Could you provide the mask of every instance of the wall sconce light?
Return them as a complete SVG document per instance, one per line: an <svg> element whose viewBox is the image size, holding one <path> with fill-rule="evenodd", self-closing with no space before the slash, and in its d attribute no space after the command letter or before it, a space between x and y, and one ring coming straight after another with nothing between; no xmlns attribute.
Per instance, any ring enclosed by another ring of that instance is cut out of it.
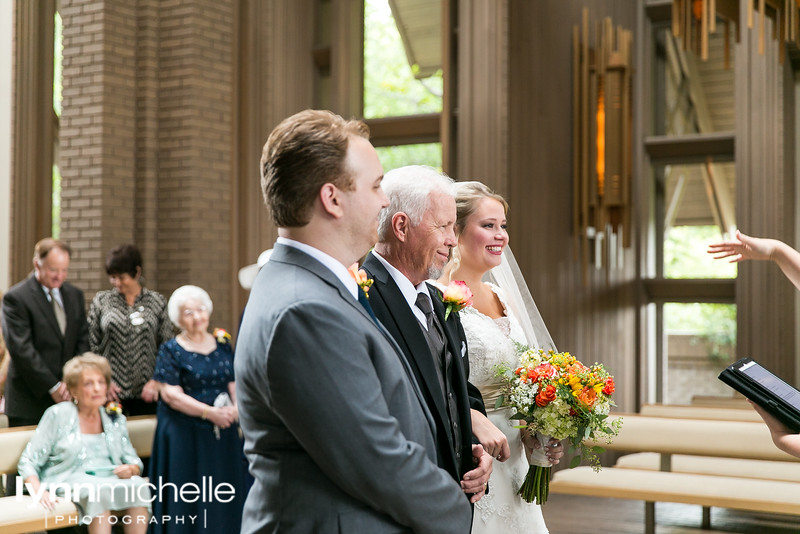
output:
<svg viewBox="0 0 800 534"><path fill-rule="evenodd" d="M588 280L588 268L591 263L598 269L606 268L608 277L611 271L622 267L623 259L622 249L630 247L631 242L632 96L632 32L619 26L614 28L610 17L596 24L594 46L590 43L588 9L583 9L581 28L575 26L573 30L573 224L575 256L580 256L584 286Z"/></svg>

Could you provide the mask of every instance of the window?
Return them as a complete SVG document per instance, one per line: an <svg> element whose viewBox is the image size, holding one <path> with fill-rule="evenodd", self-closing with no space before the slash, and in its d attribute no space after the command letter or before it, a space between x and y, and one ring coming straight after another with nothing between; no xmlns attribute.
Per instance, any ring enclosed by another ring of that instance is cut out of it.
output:
<svg viewBox="0 0 800 534"><path fill-rule="evenodd" d="M390 5L388 0L365 0L364 21L364 116L370 125L372 142L376 147L385 171L408 164L422 164L441 169L443 165L439 123L443 107L443 81L441 53L441 6L439 2L416 3L399 0Z"/></svg>
<svg viewBox="0 0 800 534"><path fill-rule="evenodd" d="M715 379L720 370L736 357L736 307L734 301L734 282L737 274L736 265L713 260L705 251L709 243L718 241L735 227L734 110L733 57L734 29L720 22L718 32L710 35L708 61L703 61L691 51L685 51L673 36L667 20L652 20L654 41L652 58L653 72L650 94L652 113L650 135L645 138L645 150L650 158L653 180L653 210L649 269L645 281L649 303L649 334L654 341L648 357L652 389L647 400L675 404L689 404L695 396L732 396L734 392Z"/></svg>

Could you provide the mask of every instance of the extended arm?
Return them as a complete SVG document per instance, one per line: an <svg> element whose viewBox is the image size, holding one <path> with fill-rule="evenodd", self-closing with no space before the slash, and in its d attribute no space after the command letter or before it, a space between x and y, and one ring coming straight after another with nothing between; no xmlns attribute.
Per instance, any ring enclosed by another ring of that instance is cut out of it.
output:
<svg viewBox="0 0 800 534"><path fill-rule="evenodd" d="M737 231L735 239L709 245L708 253L713 255L715 259L731 258L728 261L733 263L748 260L767 260L772 261L778 265L784 274L796 286L800 290L800 253L788 245L778 240L752 237L748 236Z"/></svg>

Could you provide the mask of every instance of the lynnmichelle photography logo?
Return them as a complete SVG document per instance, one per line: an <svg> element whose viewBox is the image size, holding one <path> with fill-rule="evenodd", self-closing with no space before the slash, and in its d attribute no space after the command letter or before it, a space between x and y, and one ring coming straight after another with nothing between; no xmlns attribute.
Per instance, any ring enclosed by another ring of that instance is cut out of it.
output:
<svg viewBox="0 0 800 534"><path fill-rule="evenodd" d="M156 483L149 482L135 486L111 479L97 483L72 483L64 482L42 483L37 492L31 483L24 483L21 477L16 476L16 499L21 502L26 499L23 496L23 484L32 500L28 507L40 506L45 491L67 501L79 501L85 494L87 502L99 502L101 494L108 491L128 502L146 502L151 503L157 499L161 502L205 503L229 503L235 498L236 488L228 482L214 483L213 476L203 476L200 483L189 482L178 485L164 480L159 476ZM168 516L150 517L147 523L175 524L179 525L205 523L205 507L198 507L198 512L202 511L203 515ZM54 515L57 524L71 525L90 521L92 517L79 517ZM104 519L111 524L130 524L134 522L141 522L141 518L126 516L119 517L112 514Z"/></svg>

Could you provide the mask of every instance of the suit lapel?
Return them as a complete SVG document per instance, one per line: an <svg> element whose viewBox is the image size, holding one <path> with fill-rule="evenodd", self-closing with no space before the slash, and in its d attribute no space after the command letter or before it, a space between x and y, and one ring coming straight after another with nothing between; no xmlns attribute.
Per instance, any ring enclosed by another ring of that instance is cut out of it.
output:
<svg viewBox="0 0 800 534"><path fill-rule="evenodd" d="M421 386L428 391L428 397L433 400L439 419L446 423L449 419L444 401L444 394L441 389L434 361L420 324L408 305L399 288L381 262L369 254L363 266L373 275L374 283L370 291L376 291L385 304L385 314L389 316L384 321L397 338L397 342L401 347L406 357L413 362L420 378ZM389 318L394 323L393 327L387 323ZM452 441L450 433L446 432L448 438ZM452 442L449 449L452 450Z"/></svg>
<svg viewBox="0 0 800 534"><path fill-rule="evenodd" d="M454 358L457 358L461 363L461 365L464 369L468 363L463 357L466 349L466 345L459 335L456 324L455 315L451 314L448 321L444 321L445 309L440 292L434 287L427 283L430 296L433 303L434 312L437 316L441 325L442 325L448 342L448 346Z"/></svg>

